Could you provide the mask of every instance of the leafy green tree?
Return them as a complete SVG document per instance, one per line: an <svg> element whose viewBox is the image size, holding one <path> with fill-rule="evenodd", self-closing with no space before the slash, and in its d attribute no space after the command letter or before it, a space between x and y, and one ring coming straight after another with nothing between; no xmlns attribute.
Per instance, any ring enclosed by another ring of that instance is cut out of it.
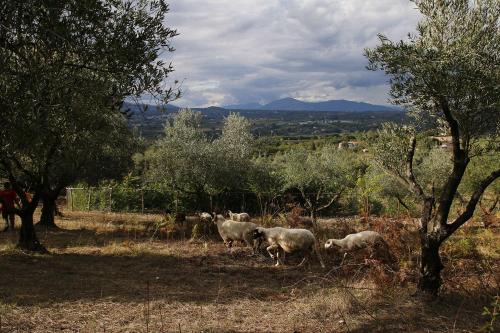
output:
<svg viewBox="0 0 500 333"><path fill-rule="evenodd" d="M261 216L271 213L271 206L280 195L281 195L283 186L283 180L278 168L271 160L270 158L261 157L252 160L249 166L249 172L247 178L247 185L250 191L256 195L260 210Z"/></svg>
<svg viewBox="0 0 500 333"><path fill-rule="evenodd" d="M250 170L253 151L254 140L250 130L251 126L250 122L245 118L237 114L233 113L223 120L224 122L221 136L212 142L212 151L215 158L213 161L215 166L211 169L215 172L210 177L209 184L213 193L222 192L223 190L244 191L247 189L246 182Z"/></svg>
<svg viewBox="0 0 500 333"><path fill-rule="evenodd" d="M148 165L148 179L153 182L161 184L176 197L176 206L182 195L194 195L199 198L204 192L204 188L209 179L214 158L217 158L212 154L210 143L204 134L201 127L202 117L201 113L193 111L189 109L183 109L173 116L165 125L164 136L155 142L154 146L145 155ZM177 210L179 207L173 207Z"/></svg>
<svg viewBox="0 0 500 333"><path fill-rule="evenodd" d="M66 139L61 145L52 158L56 162L48 166L47 176L40 197L43 203L39 224L48 227L56 227L54 217L57 210L56 200L64 188L76 182L85 182L91 184L96 184L102 179L116 179L124 175L129 170L131 163L131 155L136 144L135 140L128 128L126 121L119 113L115 113L94 120L94 125L86 124L87 131Z"/></svg>
<svg viewBox="0 0 500 333"><path fill-rule="evenodd" d="M54 166L71 165L65 160L58 160L70 156L63 151L73 142L78 143L77 136L84 136L96 129L103 120L119 112L124 98L137 97L146 93L165 102L176 96L172 89L164 87L164 80L173 68L158 58L163 50L172 51L169 40L177 34L163 24L169 6L162 0L147 1L97 0L82 1L76 0L54 1L22 1L3 1L0 5L0 101L0 167L12 183L22 202L21 208L15 212L22 218L19 245L23 249L45 251L36 236L33 224L33 215L44 190L55 185L49 183L54 179L52 173ZM34 192L31 202L24 193L29 189Z"/></svg>
<svg viewBox="0 0 500 333"><path fill-rule="evenodd" d="M462 198L472 195L484 177L484 175L493 172L498 166L498 152L492 152L492 154L483 155L471 160L470 165L467 169L463 179L458 189L459 194L458 196L461 201L461 204L467 204ZM480 198L478 203L486 219L490 218L494 219L495 210L498 209L498 204L500 200L500 182L496 181L491 184ZM489 222L485 221L486 225Z"/></svg>
<svg viewBox="0 0 500 333"><path fill-rule="evenodd" d="M399 155L390 150L396 145L400 147L404 147L405 136L401 133L402 139L398 144L394 133L398 133L397 128L392 124L384 124L383 129L379 131L380 137L373 146L376 152L374 163L370 168L366 175L371 181L375 181L378 186L376 196L388 200L394 199L409 212L412 212L413 208L418 202L418 197L405 186L401 186L400 178L405 167L400 163L396 166L398 173L389 173L384 169L394 157ZM441 192L445 182L447 174L451 171L451 153L446 149L442 149L434 146L430 147L422 143L415 155L413 167L415 171L415 177L419 183L429 191L433 191L437 196Z"/></svg>
<svg viewBox="0 0 500 333"><path fill-rule="evenodd" d="M317 213L329 207L340 198L340 196L356 186L357 179L364 172L365 166L355 154L349 151L336 149L334 146L323 146L322 148L314 151L298 150L293 150L283 155L281 159L281 165L285 188L293 188L299 191L305 203L305 207L309 212L315 224Z"/></svg>
<svg viewBox="0 0 500 333"><path fill-rule="evenodd" d="M221 136L211 142L202 128L202 114L185 108L176 114L166 123L164 136L155 142L154 146L146 153L145 158L148 164L148 176L151 181L161 184L177 198L185 197L190 200L194 197L196 208L200 205L204 196L212 198L230 190L244 190L246 186L246 179L250 165L253 138L250 132L250 125L246 118L233 114L225 119Z"/></svg>
<svg viewBox="0 0 500 333"><path fill-rule="evenodd" d="M500 94L498 82L500 82L500 31L499 26L500 2L493 0L474 1L462 0L439 1L431 0L418 0L414 2L424 17L417 27L417 33L405 41L393 42L380 34L380 45L366 51L370 70L383 69L390 77L392 102L408 107L421 128L436 128L452 136L451 170L444 178L440 193L423 186L415 176L414 163L417 140L415 128L394 127L384 129L377 154L380 161L417 195L422 203L420 230L421 260L419 290L436 295L442 283L441 274L443 267L439 253L440 245L461 226L470 219L478 202L486 188L500 176L498 166L488 174L483 175L470 196L463 212L449 221L451 208L459 186L472 158L497 148L480 144L486 139L498 143L500 124L499 110L500 104Z"/></svg>
<svg viewBox="0 0 500 333"><path fill-rule="evenodd" d="M357 179L356 186L356 191L358 195L361 202L361 214L367 218L370 214L372 210L372 203L375 197L382 192L381 181L384 177L376 168L372 166L368 166L367 170Z"/></svg>

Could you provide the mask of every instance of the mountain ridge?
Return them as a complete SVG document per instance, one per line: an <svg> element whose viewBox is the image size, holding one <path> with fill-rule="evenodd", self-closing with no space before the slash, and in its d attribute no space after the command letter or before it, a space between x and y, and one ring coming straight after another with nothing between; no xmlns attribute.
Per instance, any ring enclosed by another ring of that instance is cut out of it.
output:
<svg viewBox="0 0 500 333"><path fill-rule="evenodd" d="M294 111L401 111L400 109L395 107L372 104L364 102L356 102L343 99L337 100L332 100L316 102L308 102L302 101L289 97L281 99L262 105L257 103L248 103L222 106L226 109L237 110L271 110Z"/></svg>
<svg viewBox="0 0 500 333"><path fill-rule="evenodd" d="M354 112L377 111L385 111L400 112L404 110L396 107L372 104L364 102L358 102L341 99L317 102L307 102L298 100L293 98L288 97L282 99L276 100L266 104L249 103L221 106L213 106L201 108L199 107L194 107L191 109L200 111L204 110L209 111L223 110L230 111L246 110L269 111L296 111L319 112ZM158 106L143 104L141 105L128 102L124 102L123 109L131 111L131 113L137 115L142 113L144 106L150 111L143 114L146 116L154 114L162 114L176 112L182 108L170 103L165 106L167 112L159 110Z"/></svg>

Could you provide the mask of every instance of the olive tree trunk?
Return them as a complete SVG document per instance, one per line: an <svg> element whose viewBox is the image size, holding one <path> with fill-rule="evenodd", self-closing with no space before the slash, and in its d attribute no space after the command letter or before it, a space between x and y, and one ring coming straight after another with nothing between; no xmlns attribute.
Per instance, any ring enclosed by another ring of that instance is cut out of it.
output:
<svg viewBox="0 0 500 333"><path fill-rule="evenodd" d="M423 291L436 296L442 284L441 273L444 267L441 261L439 252L440 242L428 237L421 240L421 257L420 278L418 284L418 288Z"/></svg>
<svg viewBox="0 0 500 333"><path fill-rule="evenodd" d="M55 215L57 211L57 206L56 201L60 191L50 191L52 192L42 194L42 199L43 205L42 207L40 220L38 224L40 226L56 228L57 226L55 223Z"/></svg>
<svg viewBox="0 0 500 333"><path fill-rule="evenodd" d="M44 253L48 251L42 246L37 237L36 234L33 222L33 212L26 211L22 211L19 215L21 219L21 225L19 243L18 241L17 247L24 250Z"/></svg>

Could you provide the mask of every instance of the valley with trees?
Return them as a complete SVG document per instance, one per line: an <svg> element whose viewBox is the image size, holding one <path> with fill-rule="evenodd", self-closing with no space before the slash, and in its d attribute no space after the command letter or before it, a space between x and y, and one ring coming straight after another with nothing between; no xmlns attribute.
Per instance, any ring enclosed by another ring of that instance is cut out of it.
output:
<svg viewBox="0 0 500 333"><path fill-rule="evenodd" d="M390 106L339 99L313 103L286 97L263 103L254 102L203 107L176 107L186 92L169 59L176 52L175 41L184 34L168 23L172 10L164 0L56 1L1 2L0 10L0 179L5 188L0 193L0 204L7 228L0 230L0 332L423 332L496 332L500 327L500 151L500 2L496 0L416 0L411 2L420 15L415 31L399 41L381 33L361 51L368 73L375 72L387 78ZM361 231L376 231L376 240L363 239ZM348 246L333 249L324 244L348 244L349 234L353 240ZM10 215L16 216L14 230L6 224ZM244 212L240 220L232 217L232 212Z"/></svg>

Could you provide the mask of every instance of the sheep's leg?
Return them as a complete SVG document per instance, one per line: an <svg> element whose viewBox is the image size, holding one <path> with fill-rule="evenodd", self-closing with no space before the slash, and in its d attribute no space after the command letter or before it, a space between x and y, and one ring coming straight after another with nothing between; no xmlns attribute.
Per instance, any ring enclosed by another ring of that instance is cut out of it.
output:
<svg viewBox="0 0 500 333"><path fill-rule="evenodd" d="M232 253L232 245L233 241L231 240L225 240L224 243L226 246L229 253Z"/></svg>
<svg viewBox="0 0 500 333"><path fill-rule="evenodd" d="M245 237L245 239L244 240L248 247L252 248L252 254L255 255L256 253L256 249L255 240L254 240L250 237Z"/></svg>
<svg viewBox="0 0 500 333"><path fill-rule="evenodd" d="M266 249L272 259L273 259L277 258L277 254L272 254L274 253L270 251L275 251L279 249L279 245L275 244L268 246ZM276 267L279 263L279 258L276 265Z"/></svg>
<svg viewBox="0 0 500 333"><path fill-rule="evenodd" d="M304 263L308 261L309 254L306 254L300 263L299 263L297 267L301 267Z"/></svg>
<svg viewBox="0 0 500 333"><path fill-rule="evenodd" d="M314 246L312 250L314 251L319 261L322 268L325 268L325 265L320 254L319 250L317 246Z"/></svg>
<svg viewBox="0 0 500 333"><path fill-rule="evenodd" d="M261 253L261 249L262 239L258 238L253 240L253 246L254 254L259 254Z"/></svg>
<svg viewBox="0 0 500 333"><path fill-rule="evenodd" d="M309 262L310 262L311 257L314 250L313 246L311 246L311 247L303 251L304 255L303 259L302 260L297 267L299 267L303 265L304 263L308 263L308 266L310 266Z"/></svg>
<svg viewBox="0 0 500 333"><path fill-rule="evenodd" d="M346 251L343 256L342 260L340 264L340 266L343 266L343 264L348 254Z"/></svg>
<svg viewBox="0 0 500 333"><path fill-rule="evenodd" d="M278 247L276 251L277 262L276 266L280 265L278 264L284 265L285 253L285 251L280 247ZM283 260L281 259L280 254L280 250L282 251L283 255L282 254Z"/></svg>

